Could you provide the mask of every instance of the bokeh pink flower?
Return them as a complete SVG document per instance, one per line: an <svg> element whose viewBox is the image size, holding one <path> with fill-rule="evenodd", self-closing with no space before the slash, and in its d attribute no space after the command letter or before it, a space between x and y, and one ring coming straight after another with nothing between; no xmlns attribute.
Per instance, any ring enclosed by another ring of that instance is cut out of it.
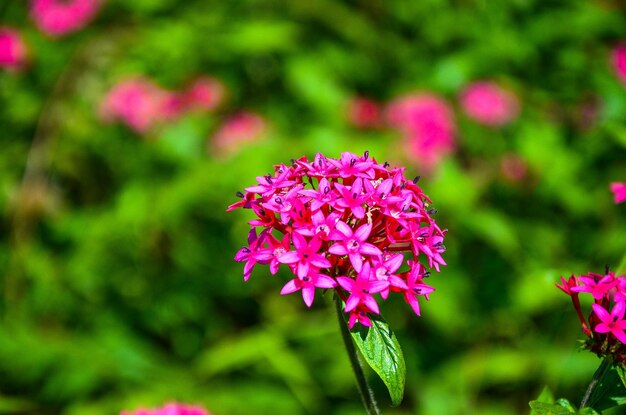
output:
<svg viewBox="0 0 626 415"><path fill-rule="evenodd" d="M614 200L616 204L622 203L626 201L626 183L618 182L614 182L610 183L610 189L614 196Z"/></svg>
<svg viewBox="0 0 626 415"><path fill-rule="evenodd" d="M210 77L205 76L197 78L182 94L186 107L191 110L195 109L209 111L216 109L221 104L224 99L225 93L225 86L218 80Z"/></svg>
<svg viewBox="0 0 626 415"><path fill-rule="evenodd" d="M511 91L504 89L494 82L488 81L481 81L470 84L461 92L460 100L463 111L471 118L480 123L489 126L496 127L505 125L517 118L520 108L519 98Z"/></svg>
<svg viewBox="0 0 626 415"><path fill-rule="evenodd" d="M264 117L253 112L243 111L233 115L226 119L215 134L209 139L209 145L216 154L221 155L226 155L235 153L245 145L259 141L264 137L268 130L268 124Z"/></svg>
<svg viewBox="0 0 626 415"><path fill-rule="evenodd" d="M363 129L380 127L382 124L382 110L380 104L371 99L362 97L355 97L350 99L347 106L347 119L352 126Z"/></svg>
<svg viewBox="0 0 626 415"><path fill-rule="evenodd" d="M103 120L108 121L120 120L133 130L139 133L145 133L163 119L171 119L179 110L178 98L172 93L161 88L147 78L139 77L133 77L120 82L109 91L102 102L100 108L100 113Z"/></svg>
<svg viewBox="0 0 626 415"><path fill-rule="evenodd" d="M39 29L43 32L54 37L62 36L80 30L94 19L101 7L103 0L32 0L30 12L32 18Z"/></svg>
<svg viewBox="0 0 626 415"><path fill-rule="evenodd" d="M177 403L168 403L161 407L149 409L140 408L133 411L122 411L119 415L212 415L207 410L200 406L194 405L189 405Z"/></svg>
<svg viewBox="0 0 626 415"><path fill-rule="evenodd" d="M511 182L517 182L525 178L527 173L528 168L526 162L522 158L515 154L510 153L505 155L501 158L500 165L500 171L505 179Z"/></svg>
<svg viewBox="0 0 626 415"><path fill-rule="evenodd" d="M178 119L190 111L201 111L206 112L214 110L222 101L225 91L224 86L218 81L212 78L204 77L197 78L189 87L182 91L167 90L159 86L151 80L145 77L138 76L128 78L120 82L110 89L100 104L100 115L103 120L108 122L119 120L138 133L145 133L161 123Z"/></svg>
<svg viewBox="0 0 626 415"><path fill-rule="evenodd" d="M24 67L27 61L28 55L27 47L20 33L17 29L5 26L0 27L0 67L12 70L18 70Z"/></svg>
<svg viewBox="0 0 626 415"><path fill-rule="evenodd" d="M611 55L612 64L617 75L622 83L626 84L626 43L621 43L614 48Z"/></svg>
<svg viewBox="0 0 626 415"><path fill-rule="evenodd" d="M450 154L456 149L455 134L456 130L453 111L446 101L433 93L417 93L397 98L390 103L387 109L387 118L391 127L398 129L403 135L408 157L415 162L427 173L438 165L446 155Z"/></svg>
<svg viewBox="0 0 626 415"><path fill-rule="evenodd" d="M426 266L437 271L446 264L442 256L445 251L443 241L446 230L441 230L433 218L436 211L429 207L430 201L417 184L417 180L406 180L403 168L390 168L388 163L380 164L366 152L362 157L345 151L339 159L327 158L319 152L311 162L305 157L294 160L291 165L276 165L273 174L258 176L256 184L245 188L245 193L238 194L242 199L228 207L227 212L239 208L250 209L256 217L248 223L251 227L246 244L235 255L236 261L245 263L243 273L245 282L249 279L256 264L269 265L271 274L276 274L281 266L290 271L293 277L282 287L281 294L300 293L306 306L311 307L319 290L333 289L344 302L350 329L357 323L367 326L371 325L371 316L380 312L375 293L385 300L390 292L400 293L416 314L420 315L419 297L426 299L435 290L424 282L430 274Z"/></svg>

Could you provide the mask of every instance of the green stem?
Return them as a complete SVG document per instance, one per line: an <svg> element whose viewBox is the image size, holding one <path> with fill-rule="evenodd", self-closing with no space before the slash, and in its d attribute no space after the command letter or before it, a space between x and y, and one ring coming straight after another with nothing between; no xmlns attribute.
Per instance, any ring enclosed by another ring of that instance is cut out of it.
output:
<svg viewBox="0 0 626 415"><path fill-rule="evenodd" d="M586 407L593 393L605 375L612 365L612 360L605 358L594 374L592 379L581 401L580 408L581 409Z"/></svg>
<svg viewBox="0 0 626 415"><path fill-rule="evenodd" d="M356 379L359 392L368 415L381 415L375 400L373 392L369 386L363 370L363 367L350 332L343 314L343 309L342 300L335 294L335 302L338 320L342 336Z"/></svg>

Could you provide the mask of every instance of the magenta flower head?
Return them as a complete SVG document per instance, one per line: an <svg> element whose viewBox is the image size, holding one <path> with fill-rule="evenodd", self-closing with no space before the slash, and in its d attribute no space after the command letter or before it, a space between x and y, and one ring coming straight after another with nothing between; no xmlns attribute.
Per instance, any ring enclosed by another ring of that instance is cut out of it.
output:
<svg viewBox="0 0 626 415"><path fill-rule="evenodd" d="M428 171L436 167L445 156L453 152L456 148L454 114L448 103L438 96L430 93L417 93L397 98L388 105L387 112L387 118L390 125L402 133L408 157L423 169Z"/></svg>
<svg viewBox="0 0 626 415"><path fill-rule="evenodd" d="M563 277L561 283L556 286L570 296L587 339L584 347L602 357L609 357L617 364L626 364L626 321L625 317L626 311L626 276L617 276L611 271L605 275L590 273L586 275L578 276L573 275L566 281ZM579 296L582 293L589 295L593 298L592 310L586 319L581 307Z"/></svg>
<svg viewBox="0 0 626 415"><path fill-rule="evenodd" d="M43 32L50 36L56 37L65 35L80 30L95 18L104 0L32 0L31 7L31 16L38 28Z"/></svg>
<svg viewBox="0 0 626 415"><path fill-rule="evenodd" d="M0 27L0 67L1 67L11 70L20 70L26 63L28 54L26 45L19 31L13 28L7 27Z"/></svg>
<svg viewBox="0 0 626 415"><path fill-rule="evenodd" d="M357 322L365 326L371 326L370 314L379 314L378 297L386 299L390 292L399 293L419 316L418 297L427 299L433 288L425 283L431 267L439 272L439 267L446 264L441 255L445 250L443 239L446 231L439 228L432 216L436 211L429 208L430 201L416 182L405 178L403 168L390 168L388 164L380 164L366 152L362 157L345 151L339 159L329 158L319 153L310 162L305 156L293 161L291 165L275 165L273 173L257 177L257 183L245 188L245 193L238 193L242 200L231 205L226 211L242 208L251 210L256 217L249 222L251 229L247 243L235 256L236 261L245 262L244 279L248 279L256 265L269 265L272 275L281 267L291 273L292 277L281 290L281 294L300 292L306 305L312 306L317 291L333 289L345 304L344 311L349 314L349 327L353 327Z"/></svg>
<svg viewBox="0 0 626 415"><path fill-rule="evenodd" d="M518 116L519 110L519 101L516 95L509 91L502 88L494 82L486 81L472 83L462 91L460 99L463 110L469 117L482 124L494 127L502 126L511 122Z"/></svg>
<svg viewBox="0 0 626 415"><path fill-rule="evenodd" d="M220 105L224 98L225 92L225 87L221 82L213 78L204 76L197 79L186 89L182 95L186 106L190 109L209 111L213 110Z"/></svg>
<svg viewBox="0 0 626 415"><path fill-rule="evenodd" d="M614 48L612 52L611 57L612 64L617 75L622 82L622 83L626 84L626 43L621 43Z"/></svg>
<svg viewBox="0 0 626 415"><path fill-rule="evenodd" d="M140 408L133 411L122 411L119 415L211 415L209 412L200 406L187 405L178 403L168 403L159 408L147 409Z"/></svg>
<svg viewBox="0 0 626 415"><path fill-rule="evenodd" d="M610 189L614 196L614 200L616 204L622 203L626 201L626 183L617 182L614 182L610 183Z"/></svg>

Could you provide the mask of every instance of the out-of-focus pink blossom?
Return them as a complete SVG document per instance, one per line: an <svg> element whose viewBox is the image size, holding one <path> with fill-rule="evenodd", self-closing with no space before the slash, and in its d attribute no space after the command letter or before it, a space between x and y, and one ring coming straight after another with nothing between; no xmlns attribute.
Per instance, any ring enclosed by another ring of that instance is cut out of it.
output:
<svg viewBox="0 0 626 415"><path fill-rule="evenodd" d="M38 28L43 32L51 36L62 36L76 31L81 29L94 19L100 8L103 0L32 0L31 7L31 16Z"/></svg>
<svg viewBox="0 0 626 415"><path fill-rule="evenodd" d="M348 102L347 111L347 116L349 123L355 127L364 129L369 128L374 128L379 127L382 123L382 117L380 105L376 102L368 98L359 97L355 97Z"/></svg>
<svg viewBox="0 0 626 415"><path fill-rule="evenodd" d="M612 63L617 75L624 84L626 84L626 42L618 45L613 49L612 54Z"/></svg>
<svg viewBox="0 0 626 415"><path fill-rule="evenodd" d="M175 118L180 112L180 102L175 93L164 90L146 78L138 77L128 79L119 83L110 90L101 104L100 111L102 118L106 121L120 120L136 132L145 133L161 120Z"/></svg>
<svg viewBox="0 0 626 415"><path fill-rule="evenodd" d="M517 182L521 180L526 176L527 172L527 166L524 160L518 156L514 154L508 154L503 156L500 163L500 170L504 178L512 182Z"/></svg>
<svg viewBox="0 0 626 415"><path fill-rule="evenodd" d="M18 30L10 27L0 27L0 67L2 67L13 70L18 70L25 65L27 58L27 47Z"/></svg>
<svg viewBox="0 0 626 415"><path fill-rule="evenodd" d="M471 83L461 94L461 104L464 111L468 116L478 122L486 125L495 127L507 124L514 120L518 116L520 104L517 96L511 92L502 88L494 82L486 81Z"/></svg>
<svg viewBox="0 0 626 415"><path fill-rule="evenodd" d="M201 406L195 406L176 403L169 403L160 408L146 409L142 408L132 411L122 411L120 415L210 415L210 413Z"/></svg>
<svg viewBox="0 0 626 415"><path fill-rule="evenodd" d="M225 93L225 87L221 82L213 78L207 77L201 77L197 79L182 93L186 106L191 109L196 109L208 111L213 110L223 101Z"/></svg>
<svg viewBox="0 0 626 415"><path fill-rule="evenodd" d="M211 144L217 154L231 154L235 152L243 146L261 139L267 130L267 123L263 117L255 113L245 111L236 114L227 119L215 134L211 140Z"/></svg>
<svg viewBox="0 0 626 415"><path fill-rule="evenodd" d="M417 93L411 95L400 97L391 102L387 109L387 117L391 126L401 131L404 136L409 157L416 162L426 171L430 170L438 165L445 156L453 152L456 148L455 139L455 128L453 112L449 105L441 98L434 94L428 93Z"/></svg>
<svg viewBox="0 0 626 415"><path fill-rule="evenodd" d="M610 190L613 192L614 196L614 200L616 204L622 203L626 201L626 183L616 182L612 182L610 185Z"/></svg>

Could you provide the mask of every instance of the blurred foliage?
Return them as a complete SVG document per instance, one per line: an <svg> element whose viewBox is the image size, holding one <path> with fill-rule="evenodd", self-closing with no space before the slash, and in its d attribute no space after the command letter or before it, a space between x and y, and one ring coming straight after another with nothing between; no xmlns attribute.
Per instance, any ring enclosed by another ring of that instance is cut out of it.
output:
<svg viewBox="0 0 626 415"><path fill-rule="evenodd" d="M559 276L604 270L605 263L617 267L626 247L626 206L613 204L607 183L626 179L626 89L614 74L608 56L613 45L626 36L626 14L617 1L517 0L425 0L419 1L245 0L237 1L109 0L96 20L83 31L56 40L43 36L29 21L26 2L8 1L1 5L1 22L21 28L33 57L26 71L0 74L0 212L0 283L0 413L107 414L173 400L201 403L217 415L251 414L361 414L362 410L329 299L320 297L309 311L298 296L278 296L283 276L272 277L258 269L246 285L233 255L246 238L245 212L224 213L234 194L279 163L304 154L370 151L378 160L406 164L400 137L388 132L355 130L346 120L344 109L351 96L364 95L385 102L405 92L431 90L456 103L460 88L475 79L497 79L519 94L523 109L519 120L500 130L477 125L457 111L458 152L420 183L438 209L438 224L449 229L445 269L430 280L437 289L417 319L401 301L384 305L383 312L398 336L407 364L407 393L400 408L387 408L385 386L371 375L385 414L528 414L528 404L547 384L556 396L579 397L600 360L577 351L576 339L583 337L568 299L553 287ZM187 115L142 137L121 125L103 125L96 110L105 92L122 77L137 74L149 76L165 88L178 88L194 76L206 74L223 80L229 92L227 101L216 113ZM223 157L207 151L207 140L226 116L244 107L264 115L273 126L267 138ZM525 178L508 181L499 168L505 154L516 154L529 166ZM581 114L590 104L595 114L588 123ZM417 166L408 166L409 175L419 174Z"/></svg>

